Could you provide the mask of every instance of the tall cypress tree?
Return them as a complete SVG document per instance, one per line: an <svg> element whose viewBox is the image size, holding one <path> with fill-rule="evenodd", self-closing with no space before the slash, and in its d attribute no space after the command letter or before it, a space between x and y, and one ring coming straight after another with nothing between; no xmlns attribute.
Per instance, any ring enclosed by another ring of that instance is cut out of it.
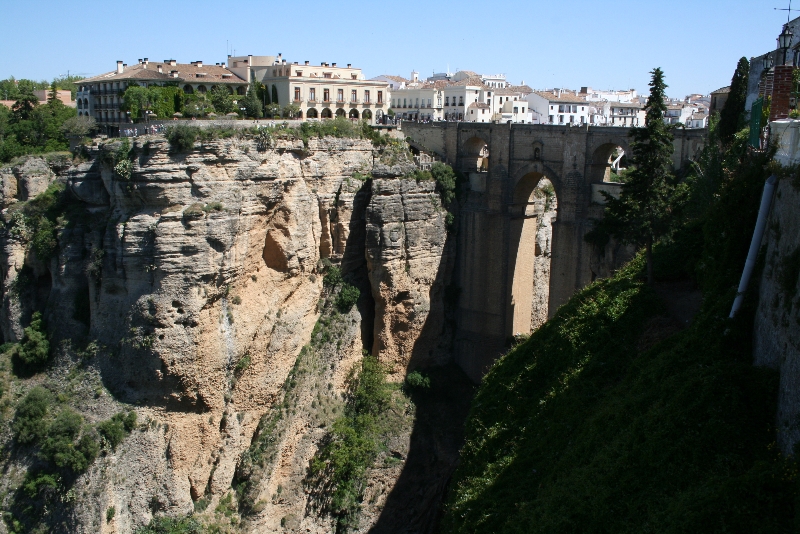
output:
<svg viewBox="0 0 800 534"><path fill-rule="evenodd" d="M279 105L278 93L276 85L272 85L272 103L278 105Z"/></svg>
<svg viewBox="0 0 800 534"><path fill-rule="evenodd" d="M742 57L739 61L731 82L730 91L729 95L720 113L720 121L718 127L719 137L723 143L727 143L731 141L738 130L742 128L744 124L745 105L747 96L747 89L749 77L749 62L746 57Z"/></svg>
<svg viewBox="0 0 800 534"><path fill-rule="evenodd" d="M667 234L670 228L673 209L677 199L676 180L672 172L673 136L670 129L663 120L667 109L664 78L660 67L651 71L650 94L645 108L646 112L645 127L632 130L632 135L629 181L623 185L619 200L606 194L606 205L603 219L599 221L596 228L587 236L587 240L597 242L599 237L613 235L621 242L645 248L646 252L648 284L653 284L652 249L654 242Z"/></svg>

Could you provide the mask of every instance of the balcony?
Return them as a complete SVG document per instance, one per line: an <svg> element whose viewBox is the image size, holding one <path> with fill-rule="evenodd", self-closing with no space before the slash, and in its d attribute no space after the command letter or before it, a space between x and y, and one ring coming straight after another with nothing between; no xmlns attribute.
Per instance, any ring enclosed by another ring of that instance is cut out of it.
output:
<svg viewBox="0 0 800 534"><path fill-rule="evenodd" d="M294 98L292 102L296 104L298 104L302 103L303 100L299 98Z"/></svg>
<svg viewBox="0 0 800 534"><path fill-rule="evenodd" d="M351 99L348 103L352 105L356 105L362 102L360 101L362 100L355 98L357 99Z"/></svg>
<svg viewBox="0 0 800 534"><path fill-rule="evenodd" d="M315 98L309 98L307 102L308 105L310 106L314 106L318 103L317 102Z"/></svg>

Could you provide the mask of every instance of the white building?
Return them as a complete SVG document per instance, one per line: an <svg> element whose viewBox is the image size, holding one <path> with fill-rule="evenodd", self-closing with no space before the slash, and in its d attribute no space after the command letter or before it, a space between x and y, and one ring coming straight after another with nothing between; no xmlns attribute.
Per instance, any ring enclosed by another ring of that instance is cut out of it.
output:
<svg viewBox="0 0 800 534"><path fill-rule="evenodd" d="M544 91L534 91L526 97L535 121L544 124L565 124L580 125L589 123L590 107L584 96L574 92L560 89L555 89Z"/></svg>
<svg viewBox="0 0 800 534"><path fill-rule="evenodd" d="M533 91L527 86L510 86L503 75L495 75L484 77L468 71L460 71L454 74L446 73L436 74L423 82L418 80L418 73L412 71L412 77L403 89L393 91L391 105L394 112L403 120L493 122L530 122L528 110L529 106L524 98ZM513 102L526 102L515 106Z"/></svg>
<svg viewBox="0 0 800 534"><path fill-rule="evenodd" d="M635 89L623 90L597 90L590 87L582 87L579 94L585 95L587 102L600 102L605 101L609 102L630 103L638 103L639 95Z"/></svg>
<svg viewBox="0 0 800 534"><path fill-rule="evenodd" d="M700 128L706 128L708 125L708 114L702 113L693 113L689 118L685 124L686 128L693 128L691 129Z"/></svg>

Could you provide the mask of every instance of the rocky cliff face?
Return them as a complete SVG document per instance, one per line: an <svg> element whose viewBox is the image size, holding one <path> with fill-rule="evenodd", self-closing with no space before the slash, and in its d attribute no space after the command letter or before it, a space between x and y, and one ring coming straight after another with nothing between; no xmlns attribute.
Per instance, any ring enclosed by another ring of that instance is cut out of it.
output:
<svg viewBox="0 0 800 534"><path fill-rule="evenodd" d="M800 323L800 234L800 214L797 209L800 199L800 190L789 178L779 181L765 236L765 263L760 282L758 304L754 324L754 364L779 370L780 374L777 421L777 432L778 444L784 454L791 455L795 444L800 441Z"/></svg>
<svg viewBox="0 0 800 534"><path fill-rule="evenodd" d="M442 362L447 358L443 296L452 265L445 216L432 183L399 178L412 167L407 158L386 166L370 141L351 139L278 140L267 150L254 139L234 138L203 142L186 154L173 154L162 137L135 140L128 155L132 163L129 175L108 156L119 150L117 142L92 146L84 164L55 166L39 159L1 171L3 208L34 197L55 180L65 182L76 214L58 232L57 254L47 262L36 258L24 236L14 233L12 220L0 235L3 295L0 324L5 342L18 342L33 310L43 309L58 353L56 368L68 375L78 364L77 345L94 340L91 351L80 352L87 376L96 382L95 395L87 394L79 409L89 422L109 415L123 403L135 407L142 425L113 453L101 458L74 485L87 497L75 500L58 528L72 532L130 532L148 522L154 513L183 514L216 506L231 489L244 452L249 448L262 416L274 413L298 367L318 370L293 390L292 407L275 431L272 460L253 477L254 517L237 528L265 533L297 527L309 532L329 532L329 520L312 513L313 505L301 482L331 414L316 406L333 406L349 372L366 348L376 354L400 381L409 367ZM325 303L321 268L324 257L341 266L344 275L363 290L358 307L338 319L339 342L305 350ZM400 471L376 473L371 484L382 486L371 503L380 507L380 495L389 491ZM17 476L5 478L4 489L13 489L25 470L14 460L5 462ZM59 373L49 372L51 385L60 383ZM104 515L111 505L117 511L111 520Z"/></svg>

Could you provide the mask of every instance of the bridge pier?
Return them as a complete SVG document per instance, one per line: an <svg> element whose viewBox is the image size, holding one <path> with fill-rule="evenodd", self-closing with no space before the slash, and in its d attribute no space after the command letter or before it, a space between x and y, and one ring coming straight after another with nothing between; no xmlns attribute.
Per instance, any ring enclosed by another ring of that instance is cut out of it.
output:
<svg viewBox="0 0 800 534"><path fill-rule="evenodd" d="M542 125L515 125L475 123L403 123L403 130L416 144L437 155L469 176L470 189L464 196L460 210L456 265L454 279L461 291L458 305L455 360L473 380L479 381L497 357L506 351L511 337L520 332L531 307L530 294L524 294L535 273L531 264L536 235L517 208L527 203L538 182L545 177L552 183L557 201L557 214L552 228L548 313L549 317L577 291L598 277L614 272L621 258L611 253L601 258L583 238L595 219L602 216L602 207L592 203L593 191L608 180L612 154L618 146L629 155L629 129L617 127L577 127ZM677 169L697 155L705 142L706 130L676 130L674 165Z"/></svg>

